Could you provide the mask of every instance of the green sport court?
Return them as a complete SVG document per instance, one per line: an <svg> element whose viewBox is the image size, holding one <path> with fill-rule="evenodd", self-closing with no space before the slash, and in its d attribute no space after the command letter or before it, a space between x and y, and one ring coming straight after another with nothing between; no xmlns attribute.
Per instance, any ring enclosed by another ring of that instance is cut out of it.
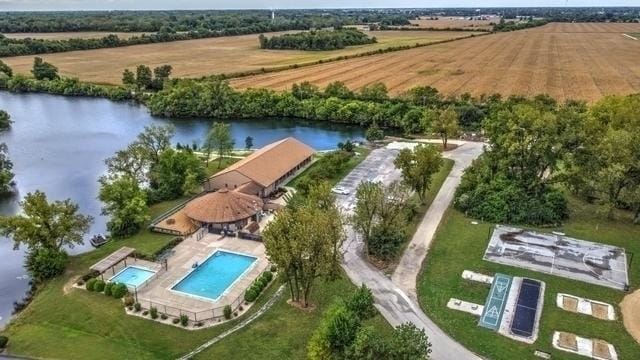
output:
<svg viewBox="0 0 640 360"><path fill-rule="evenodd" d="M499 328L512 282L512 277L504 274L496 273L481 316L478 325L495 331Z"/></svg>

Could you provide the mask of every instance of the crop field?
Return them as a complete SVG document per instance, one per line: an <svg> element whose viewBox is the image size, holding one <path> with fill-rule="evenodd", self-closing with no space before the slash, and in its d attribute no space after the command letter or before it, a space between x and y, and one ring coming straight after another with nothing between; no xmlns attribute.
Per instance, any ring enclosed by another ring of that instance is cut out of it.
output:
<svg viewBox="0 0 640 360"><path fill-rule="evenodd" d="M354 90L375 82L384 82L392 94L398 94L418 85L433 86L443 93L452 95L466 93L477 95L499 93L505 95L531 95L546 93L560 100L575 99L594 101L608 94L628 94L640 91L640 42L623 35L640 31L640 24L553 23L541 27L506 33L500 33L403 51L312 66L280 72L236 79L232 83L236 88L263 87L278 89L286 89L296 82L309 81L322 87L334 81L341 81Z"/></svg>
<svg viewBox="0 0 640 360"><path fill-rule="evenodd" d="M429 17L423 17L417 20L410 20L412 26L405 26L408 28L415 27L422 28L445 29L450 29L454 28L459 29L465 29L469 30L473 29L482 30L491 30L493 26L492 24L496 24L500 22L500 16L495 15L491 15L482 20L478 19L469 20L469 17L440 17L436 19L429 19Z"/></svg>
<svg viewBox="0 0 640 360"><path fill-rule="evenodd" d="M241 72L311 62L397 46L420 44L469 36L469 32L429 31L373 31L367 33L377 38L379 43L349 47L341 50L325 51L267 50L259 49L258 34L182 41L105 49L90 50L40 55L47 61L58 67L62 75L77 77L82 80L97 83L120 84L123 70L127 68L131 69L142 63L152 67L167 64L173 65L173 77L197 77L216 74ZM20 56L1 59L19 73L29 74L33 61L33 56ZM271 36L279 33L265 34Z"/></svg>
<svg viewBox="0 0 640 360"><path fill-rule="evenodd" d="M74 38L89 39L101 38L113 34L122 39L127 39L136 36L140 36L147 33L139 32L54 32L52 33L9 33L3 34L6 38L21 39L30 38L34 39L53 40L65 40Z"/></svg>

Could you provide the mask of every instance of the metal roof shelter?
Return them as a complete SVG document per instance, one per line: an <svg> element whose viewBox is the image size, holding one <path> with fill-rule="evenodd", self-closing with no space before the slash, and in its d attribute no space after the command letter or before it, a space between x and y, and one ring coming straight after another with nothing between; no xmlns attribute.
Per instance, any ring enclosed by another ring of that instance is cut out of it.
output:
<svg viewBox="0 0 640 360"><path fill-rule="evenodd" d="M120 262L124 260L136 251L134 248L126 247L122 247L109 255L90 267L90 269L102 273L118 264Z"/></svg>

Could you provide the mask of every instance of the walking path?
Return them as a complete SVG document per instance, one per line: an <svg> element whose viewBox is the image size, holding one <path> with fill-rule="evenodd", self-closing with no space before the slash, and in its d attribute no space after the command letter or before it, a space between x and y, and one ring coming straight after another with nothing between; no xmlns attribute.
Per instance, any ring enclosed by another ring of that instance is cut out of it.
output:
<svg viewBox="0 0 640 360"><path fill-rule="evenodd" d="M450 337L443 331L423 312L418 304L416 292L416 280L438 225L452 200L455 189L459 185L462 172L482 153L483 145L479 143L467 142L456 142L461 146L443 155L454 160L455 164L430 207L411 242L391 280L362 257L363 245L351 228L347 229L348 238L343 248L344 252L343 267L352 281L357 284L364 283L370 288L376 301L376 307L393 327L409 321L425 331L432 345L431 358L437 360L474 360L480 358ZM350 208L353 197L339 197L344 208ZM382 182L388 183L397 179L397 172L388 172L388 176ZM367 159L360 166L367 167Z"/></svg>

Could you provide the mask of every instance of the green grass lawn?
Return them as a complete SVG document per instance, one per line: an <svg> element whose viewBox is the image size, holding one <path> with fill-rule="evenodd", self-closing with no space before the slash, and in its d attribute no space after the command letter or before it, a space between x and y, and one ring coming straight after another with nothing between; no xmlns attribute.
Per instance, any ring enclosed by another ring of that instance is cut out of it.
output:
<svg viewBox="0 0 640 360"><path fill-rule="evenodd" d="M209 165L205 167L205 171L207 176L211 176L224 169L230 165L240 160L239 158L231 158L225 157L225 159L224 157L220 163L220 160L216 159L209 161Z"/></svg>
<svg viewBox="0 0 640 360"><path fill-rule="evenodd" d="M472 225L470 219L454 209L450 209L441 224L418 281L418 292L421 305L427 314L444 330L474 352L492 359L533 359L533 351L538 349L552 353L553 358L564 359L584 359L579 356L553 349L551 342L553 330L573 332L581 336L604 339L614 345L621 359L635 359L640 353L640 346L626 331L621 320L611 321L599 320L590 316L571 313L558 308L555 304L556 293L563 292L610 303L616 308L618 319L620 314L618 305L625 295L622 291L513 267L496 264L482 260L493 224ZM499 272L515 276L526 276L547 282L538 341L530 346L507 338L477 326L478 317L446 308L447 302L451 296L483 305L490 287L462 279L460 274L466 269L490 275ZM572 210L571 219L558 229L544 229L543 231L561 230L571 237L620 246L626 248L627 253L640 253L640 226L633 225L628 214L619 213L619 219L614 221L605 220L596 214L596 208L571 197L569 206ZM629 274L632 290L639 287L640 267L632 262Z"/></svg>
<svg viewBox="0 0 640 360"><path fill-rule="evenodd" d="M195 357L197 359L258 359L262 360L297 359L306 359L307 344L313 333L322 320L323 313L336 299L348 297L356 287L344 276L335 282L320 283L316 285L312 300L316 308L312 311L301 310L286 303L288 292L283 295L273 307L258 320L209 348ZM373 319L365 321L365 325L372 325L385 336L390 335L392 328L381 315L376 315Z"/></svg>
<svg viewBox="0 0 640 360"><path fill-rule="evenodd" d="M343 170L331 173L328 180L332 186L336 184L350 172L368 156L371 151L371 149L367 147L356 147L354 151L356 154L349 161L347 165ZM304 178L308 176L309 172L315 167L318 166L319 159L289 182L286 186L296 188L297 184ZM317 156L320 157L324 155L320 152Z"/></svg>

